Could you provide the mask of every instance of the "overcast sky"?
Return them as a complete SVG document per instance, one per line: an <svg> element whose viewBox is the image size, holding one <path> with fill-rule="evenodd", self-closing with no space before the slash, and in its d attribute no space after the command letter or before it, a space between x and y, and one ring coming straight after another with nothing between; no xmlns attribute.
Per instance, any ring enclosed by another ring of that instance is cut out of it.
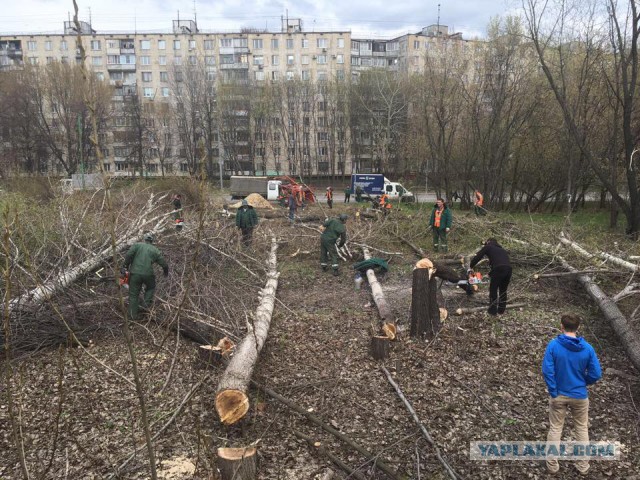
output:
<svg viewBox="0 0 640 480"><path fill-rule="evenodd" d="M519 0L286 0L207 0L162 0L78 0L81 20L89 21L90 11L93 28L99 32L116 31L171 31L171 20L176 19L179 11L180 19L192 19L196 10L199 29L207 31L237 31L242 27L267 28L272 31L280 29L280 16L288 14L290 18L302 18L304 31L337 30L350 30L356 36L363 35L389 37L417 31L424 26L438 23L438 2L440 2L440 24L447 25L454 31L463 33L464 38L483 37L491 17L515 12L520 4ZM15 33L62 33L63 25L73 7L72 0L0 0L0 34Z"/></svg>

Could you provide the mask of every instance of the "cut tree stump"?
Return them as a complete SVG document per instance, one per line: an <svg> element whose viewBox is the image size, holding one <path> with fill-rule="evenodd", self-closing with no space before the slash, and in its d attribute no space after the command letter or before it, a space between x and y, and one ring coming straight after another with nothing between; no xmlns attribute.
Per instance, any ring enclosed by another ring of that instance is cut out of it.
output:
<svg viewBox="0 0 640 480"><path fill-rule="evenodd" d="M253 480L257 478L257 451L255 447L249 447L247 448L218 448L218 460L217 464L220 471L221 480Z"/></svg>
<svg viewBox="0 0 640 480"><path fill-rule="evenodd" d="M421 260L416 266L413 272L412 299L411 306L411 319L410 336L415 337L432 339L441 330L440 310L436 300L437 284L434 268L430 268L428 263Z"/></svg>
<svg viewBox="0 0 640 480"><path fill-rule="evenodd" d="M248 325L248 331L244 338L237 347L234 355L222 376L219 382L215 402L215 407L222 423L226 425L234 424L245 416L249 408L249 400L246 392L260 352L267 338L275 302L278 279L276 252L278 245L275 238L272 238L272 243L267 262L267 280L265 286L260 292L260 301L255 313L253 325Z"/></svg>
<svg viewBox="0 0 640 480"><path fill-rule="evenodd" d="M389 356L390 340L389 336L373 336L371 340L371 354L375 360L383 360Z"/></svg>

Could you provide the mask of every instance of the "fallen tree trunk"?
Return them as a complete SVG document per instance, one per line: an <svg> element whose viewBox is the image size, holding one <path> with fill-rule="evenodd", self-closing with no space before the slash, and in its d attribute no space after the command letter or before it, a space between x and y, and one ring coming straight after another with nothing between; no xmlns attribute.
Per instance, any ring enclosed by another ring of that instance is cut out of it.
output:
<svg viewBox="0 0 640 480"><path fill-rule="evenodd" d="M83 276L100 267L101 264L111 258L114 252L113 248L109 246L83 262L71 268L64 271L52 280L45 283L10 301L9 307L10 313L25 304L32 305L37 305L47 300L70 285ZM126 249L135 243L143 240L143 233L127 238L117 243L115 248L116 252L120 252ZM150 232L155 235L163 232L167 227L163 225L163 219L171 213L167 213L146 222L142 226L152 222L160 218L160 220Z"/></svg>
<svg viewBox="0 0 640 480"><path fill-rule="evenodd" d="M627 320L619 309L614 301L609 297L586 275L578 275L577 280L585 289L589 295L596 303L605 317L610 323L621 342L629 358L639 373L640 371L640 339ZM573 267L564 259L558 256L558 259L564 268L572 272L578 271Z"/></svg>
<svg viewBox="0 0 640 480"><path fill-rule="evenodd" d="M455 314L459 316L464 314L482 312L487 310L488 306L482 306L484 307L461 308L456 309ZM524 303L515 303L513 304L507 304L507 309L519 308L528 306Z"/></svg>
<svg viewBox="0 0 640 480"><path fill-rule="evenodd" d="M391 310L388 304L384 294L373 269L367 269L366 274L372 293L373 298L379 312L380 316L383 321L387 320L391 320L392 316ZM368 249L366 247L362 247L362 249L365 260L369 260L371 256Z"/></svg>
<svg viewBox="0 0 640 480"><path fill-rule="evenodd" d="M443 456L439 448L416 413L410 402L407 400L399 386L394 380L388 370L383 365L381 368L388 380L395 390L398 396L408 410L414 421L421 431L423 436L434 450L437 458L442 465L446 472L452 480L457 480L458 476Z"/></svg>
<svg viewBox="0 0 640 480"><path fill-rule="evenodd" d="M278 245L275 238L272 238L272 243L267 262L267 280L265 286L260 293L260 302L256 310L254 321L246 335L237 347L236 352L222 376L218 385L215 406L222 423L228 425L236 423L248 412L249 402L246 392L249 383L259 355L267 338L275 302L278 283L278 278L276 253Z"/></svg>
<svg viewBox="0 0 640 480"><path fill-rule="evenodd" d="M640 266L627 261L620 258L604 252L600 252L596 255L590 253L578 244L570 240L561 232L559 239L562 244L570 247L585 258L590 259L598 257L619 267L624 268L635 273L640 273Z"/></svg>

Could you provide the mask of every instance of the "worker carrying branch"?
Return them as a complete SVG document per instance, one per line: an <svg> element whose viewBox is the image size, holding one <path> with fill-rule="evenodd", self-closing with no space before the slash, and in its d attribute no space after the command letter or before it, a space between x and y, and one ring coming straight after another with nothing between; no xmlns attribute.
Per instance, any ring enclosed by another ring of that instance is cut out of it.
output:
<svg viewBox="0 0 640 480"><path fill-rule="evenodd" d="M482 216L486 215L486 211L483 205L484 203L484 198L482 194L479 190L475 190L474 195L474 211L476 215L480 215Z"/></svg>
<svg viewBox="0 0 640 480"><path fill-rule="evenodd" d="M337 248L341 248L346 242L347 237L345 224L348 218L347 214L340 214L338 218L331 218L326 220L323 225L324 229L320 237L321 257L321 266L324 272L328 267L328 262L330 259L334 277L339 275L338 255ZM335 245L339 238L339 244Z"/></svg>
<svg viewBox="0 0 640 480"><path fill-rule="evenodd" d="M169 272L169 267L160 250L152 244L155 239L153 233L148 233L144 235L144 243L140 242L136 243L130 247L125 257L124 266L123 270L129 271L129 314L131 319L137 319L140 308L139 301L139 296L143 286L145 287L145 291L142 306L145 310L150 308L153 302L154 294L156 286L156 281L153 266L154 262L163 268L164 276L167 277Z"/></svg>

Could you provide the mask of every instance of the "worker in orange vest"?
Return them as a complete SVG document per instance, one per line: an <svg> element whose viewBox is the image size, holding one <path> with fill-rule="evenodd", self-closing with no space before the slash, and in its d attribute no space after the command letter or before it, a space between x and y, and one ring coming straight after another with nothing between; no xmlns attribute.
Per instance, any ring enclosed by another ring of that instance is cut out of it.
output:
<svg viewBox="0 0 640 480"><path fill-rule="evenodd" d="M325 197L326 195L327 200L327 204L330 210L331 208L332 210L333 200L333 189L330 185L328 188L327 186Z"/></svg>
<svg viewBox="0 0 640 480"><path fill-rule="evenodd" d="M476 215L486 215L486 211L483 206L484 201L483 196L480 191L476 190L475 189L474 195L475 199L474 200L474 210Z"/></svg>
<svg viewBox="0 0 640 480"><path fill-rule="evenodd" d="M382 210L385 215L387 215L391 210L392 206L388 196L385 192L380 196L379 205L380 209Z"/></svg>

